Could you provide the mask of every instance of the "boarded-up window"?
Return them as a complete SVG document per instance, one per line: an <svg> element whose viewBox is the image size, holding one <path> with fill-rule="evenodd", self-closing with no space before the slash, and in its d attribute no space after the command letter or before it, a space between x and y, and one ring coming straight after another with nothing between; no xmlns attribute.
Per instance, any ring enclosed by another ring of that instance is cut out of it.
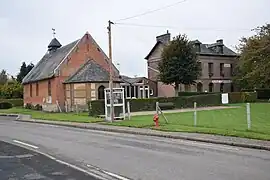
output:
<svg viewBox="0 0 270 180"><path fill-rule="evenodd" d="M74 84L74 90L83 90L81 89L85 90L86 88L85 84L79 83L81 84Z"/></svg>
<svg viewBox="0 0 270 180"><path fill-rule="evenodd" d="M74 90L74 95L75 99L77 97L85 98L86 96L86 91L84 90Z"/></svg>
<svg viewBox="0 0 270 180"><path fill-rule="evenodd" d="M74 98L74 104L82 105L86 105L86 99L84 98Z"/></svg>

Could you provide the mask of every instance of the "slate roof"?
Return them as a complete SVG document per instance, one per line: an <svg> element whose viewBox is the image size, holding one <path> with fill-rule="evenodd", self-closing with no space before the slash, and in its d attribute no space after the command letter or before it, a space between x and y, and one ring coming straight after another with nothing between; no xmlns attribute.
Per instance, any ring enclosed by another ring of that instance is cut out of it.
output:
<svg viewBox="0 0 270 180"><path fill-rule="evenodd" d="M65 82L66 83L92 82L108 82L109 80L109 72L104 69L103 67L96 63L92 60L88 60L80 69L68 78ZM114 81L119 81L115 79Z"/></svg>
<svg viewBox="0 0 270 180"><path fill-rule="evenodd" d="M218 43L208 44L203 44L198 40L193 40L195 41L191 41L191 43L199 43L200 45L200 52L198 52L198 54L203 55L208 55L225 56L238 56L238 54L231 50L231 49L224 45L223 48L223 54L219 53L216 52L215 49ZM146 59L148 59L155 50L159 44L164 44L160 41L157 41L156 43L149 53L145 58Z"/></svg>
<svg viewBox="0 0 270 180"><path fill-rule="evenodd" d="M23 84L37 81L50 78L54 76L54 70L77 43L80 40L77 40L67 45L61 47L56 50L51 52L47 52L37 64L27 75L23 80Z"/></svg>
<svg viewBox="0 0 270 180"><path fill-rule="evenodd" d="M127 76L121 75L121 80L124 82L132 84L136 83L140 81L146 77L136 77L132 78Z"/></svg>

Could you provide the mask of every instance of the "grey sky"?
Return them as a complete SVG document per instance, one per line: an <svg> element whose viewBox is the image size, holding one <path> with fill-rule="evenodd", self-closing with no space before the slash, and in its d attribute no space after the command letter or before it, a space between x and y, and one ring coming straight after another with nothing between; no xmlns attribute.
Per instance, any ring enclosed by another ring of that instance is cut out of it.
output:
<svg viewBox="0 0 270 180"><path fill-rule="evenodd" d="M138 0L134 1L128 0L1 0L0 5L0 50L1 69L4 68L11 74L17 74L22 61L37 63L47 50L47 46L52 38L52 34L51 27L56 29L56 36L63 46L68 43L79 38L87 31L93 36L105 52L108 52L107 22L110 18L112 21L142 13L148 10L155 9L178 1L180 0ZM117 25L113 26L113 58L115 64L120 63L120 73L132 76L137 75L147 76L145 57L155 43L155 37L169 30L173 37L179 33L186 33L190 39L198 39L205 43L210 43L218 39L222 38L227 46L232 47L238 44L239 37L248 36L252 34L249 30L257 26L269 23L270 17L270 0L187 0L187 1L170 8L136 18L124 21L121 23L143 24L150 25L171 26L167 28L140 27Z"/></svg>

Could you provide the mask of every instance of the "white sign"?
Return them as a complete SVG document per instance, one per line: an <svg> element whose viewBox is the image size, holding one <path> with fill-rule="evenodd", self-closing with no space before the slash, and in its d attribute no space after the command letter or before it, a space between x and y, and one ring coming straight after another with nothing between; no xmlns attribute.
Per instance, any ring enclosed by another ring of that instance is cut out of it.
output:
<svg viewBox="0 0 270 180"><path fill-rule="evenodd" d="M229 98L228 93L224 93L221 95L222 103L223 104L228 104L229 102Z"/></svg>
<svg viewBox="0 0 270 180"><path fill-rule="evenodd" d="M225 83L223 84L228 83L232 83L232 81L230 80L212 80L212 83L218 84Z"/></svg>
<svg viewBox="0 0 270 180"><path fill-rule="evenodd" d="M231 67L231 64L224 64L224 67Z"/></svg>

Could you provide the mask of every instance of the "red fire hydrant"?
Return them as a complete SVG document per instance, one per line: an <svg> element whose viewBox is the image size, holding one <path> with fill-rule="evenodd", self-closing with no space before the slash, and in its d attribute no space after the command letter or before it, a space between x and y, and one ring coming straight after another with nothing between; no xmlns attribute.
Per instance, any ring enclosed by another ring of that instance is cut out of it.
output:
<svg viewBox="0 0 270 180"><path fill-rule="evenodd" d="M159 118L158 114L155 114L153 118L153 120L155 123L155 127L158 128L159 126Z"/></svg>

